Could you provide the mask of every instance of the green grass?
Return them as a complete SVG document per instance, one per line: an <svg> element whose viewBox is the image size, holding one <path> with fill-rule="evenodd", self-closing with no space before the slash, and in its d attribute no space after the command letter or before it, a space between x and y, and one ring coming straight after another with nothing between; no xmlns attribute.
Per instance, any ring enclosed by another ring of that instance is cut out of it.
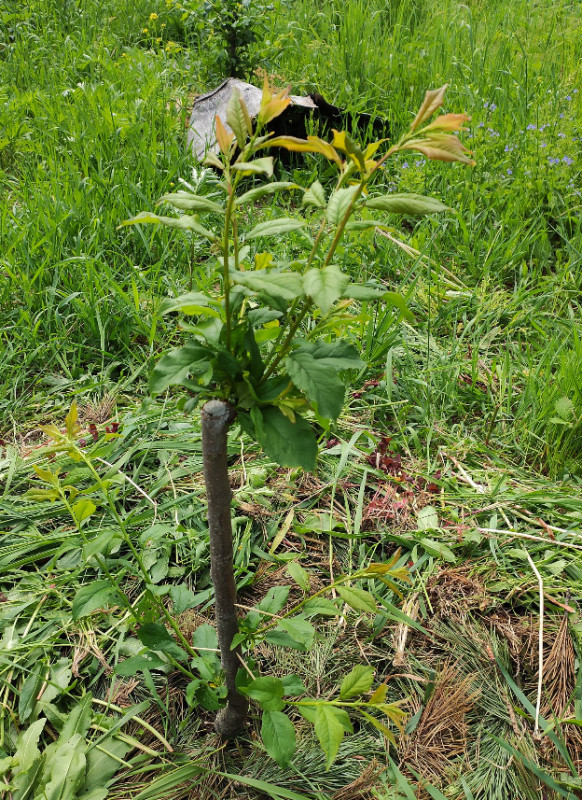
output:
<svg viewBox="0 0 582 800"><path fill-rule="evenodd" d="M389 310L370 311L350 329L371 366L352 380L353 395L328 448L323 438L317 480L278 471L234 431L231 443L237 481L235 492L237 575L242 603L252 605L286 563L266 553L291 509L294 515L285 544L318 581L402 547L412 569L416 614L433 638L410 633L408 671L429 682L451 651L462 674L488 674L494 691L467 716L472 737L484 736L441 777L440 790L447 798L541 797L540 779L530 765L579 792L579 778L566 776L558 745L534 739L535 659L523 627L530 618L536 638L540 594L525 548L545 581L547 657L563 610L552 601L576 608L581 593L582 273L581 186L582 95L577 83L582 44L579 2L350 1L343 4L281 0L269 16L266 42L254 46L255 63L298 92L318 90L331 102L386 118L394 135L406 127L427 88L449 83L446 109L472 115L467 141L478 164L474 168L401 158L384 173L385 189L431 194L454 210L416 223L394 220L407 251L373 233L347 239L337 258L355 277L379 277L408 296L416 324L396 325ZM155 314L164 297L210 282L211 256L204 245L158 229L117 227L185 180L212 195L216 179L185 152L185 128L193 96L216 83L216 39L208 38L196 2L41 0L0 11L0 548L2 615L0 630L0 764L34 720L48 718L39 744L46 748L87 689L106 703L114 666L136 648L135 625L121 610L73 622L70 608L77 589L99 578L61 501L39 503L25 493L35 484L33 465L56 467L99 506L85 531L93 539L115 523L85 470L61 456L51 465L38 425L62 421L73 399L80 404L89 453L94 447L87 426L96 422L100 438L113 417L123 425L107 451L115 503L132 539L146 549L157 586L183 583L201 596L195 614L178 619L186 632L210 617L208 559L198 424L177 410L175 396L156 403L147 398L146 379L158 355L181 335ZM382 736L364 726L342 746L337 764L326 774L310 728L298 721L300 744L292 768L284 773L267 759L254 733L236 747L217 752L208 717L187 709L181 679L153 672L154 681L120 688L118 707L156 698L142 714L155 734L128 717L106 741L113 753L108 797L133 797L163 773L157 796L187 797L179 782L196 778L199 796L260 796L260 787L226 788L234 774L326 798L359 776L372 755L378 760L377 798L414 797L414 762L390 768ZM337 629L324 627L314 654L292 657L309 690L326 693L364 654L381 680L394 673L397 624L389 613ZM434 586L449 580L447 569L472 578L473 589L450 600L463 619L465 640L437 602ZM82 737L88 749L123 713L96 703ZM139 595L125 547L114 537L105 553L112 571ZM389 700L409 697L427 704L418 680L391 678ZM402 467L396 476L378 469L373 454L382 435ZM289 656L275 651L258 656L262 671L286 674ZM293 178L306 185L323 166L310 156L304 166L290 168ZM427 505L438 515L438 530L425 530L421 511ZM580 667L569 713L580 718ZM571 615L573 640L580 653L579 612ZM187 753L201 765L173 775ZM558 726L573 758L572 727ZM255 213L280 216L275 201ZM113 395L113 409L96 408L107 393ZM488 646L511 678L492 665ZM512 757L490 733L521 753ZM512 763L502 776L490 765Z"/></svg>

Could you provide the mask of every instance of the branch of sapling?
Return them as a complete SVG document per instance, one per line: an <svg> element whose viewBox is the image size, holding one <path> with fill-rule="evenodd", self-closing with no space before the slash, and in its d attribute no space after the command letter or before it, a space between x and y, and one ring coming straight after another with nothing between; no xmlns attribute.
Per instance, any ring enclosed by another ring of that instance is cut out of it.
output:
<svg viewBox="0 0 582 800"><path fill-rule="evenodd" d="M231 325L230 302L230 285L229 262L229 231L232 212L236 197L234 187L230 181L230 173L226 177L227 182L228 198L225 217L223 240L223 283L225 314L226 342L227 349L231 351ZM235 183L237 177L235 175Z"/></svg>
<svg viewBox="0 0 582 800"><path fill-rule="evenodd" d="M239 247L237 222L236 191L244 173L235 170L233 178L231 159L234 152L233 147L234 142L228 142L225 138L226 133L218 115L216 121L217 136L219 144L225 155L225 177L226 189L228 197L225 215L223 238L223 281L225 316L226 346L231 352L232 327L230 305L230 291L231 287L230 270L230 242L229 233L232 228L234 267L237 271L239 267ZM261 126L259 123L252 131L252 124L246 113L247 127L251 126L251 135L250 140L243 149L235 163L247 163L249 159L255 152L255 143ZM245 106L241 104L244 111Z"/></svg>
<svg viewBox="0 0 582 800"><path fill-rule="evenodd" d="M262 384L271 376L288 352L294 340L296 333L312 306L314 302L308 297L303 308L293 323L285 340L278 350L272 362L266 369L261 381ZM355 204L361 195L366 182L363 176L357 189L342 219L337 227L335 235L323 263L324 267L328 266L332 259L344 233L345 227L355 208ZM315 255L316 245L322 234L325 227L325 218L324 218L312 250L306 269L310 266L312 258ZM272 352L276 352L277 347L274 347Z"/></svg>

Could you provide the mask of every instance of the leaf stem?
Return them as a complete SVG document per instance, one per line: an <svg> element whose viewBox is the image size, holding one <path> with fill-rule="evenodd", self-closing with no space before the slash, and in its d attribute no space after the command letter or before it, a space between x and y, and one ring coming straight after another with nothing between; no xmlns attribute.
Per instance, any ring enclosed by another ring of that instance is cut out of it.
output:
<svg viewBox="0 0 582 800"><path fill-rule="evenodd" d="M226 342L227 349L231 351L231 328L230 305L230 286L229 253L229 231L235 198L234 186L230 182L230 173L227 177L228 185L228 199L225 216L223 242L223 288L224 294L225 316Z"/></svg>

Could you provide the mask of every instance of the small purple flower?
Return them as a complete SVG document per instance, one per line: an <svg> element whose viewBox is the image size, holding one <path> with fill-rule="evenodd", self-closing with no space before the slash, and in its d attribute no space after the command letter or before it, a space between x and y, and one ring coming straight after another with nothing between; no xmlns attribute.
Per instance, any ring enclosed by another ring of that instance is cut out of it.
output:
<svg viewBox="0 0 582 800"><path fill-rule="evenodd" d="M562 162L568 165L572 165L573 163L573 159L568 156L564 156L562 159Z"/></svg>
<svg viewBox="0 0 582 800"><path fill-rule="evenodd" d="M560 159L559 158L555 158L549 157L548 160L549 164L554 165L556 165L560 163Z"/></svg>
<svg viewBox="0 0 582 800"><path fill-rule="evenodd" d="M485 101L484 104L484 108L488 109L489 105L488 101Z"/></svg>
<svg viewBox="0 0 582 800"><path fill-rule="evenodd" d="M569 103L572 99L573 98L569 95L568 96L567 94L566 99Z"/></svg>
<svg viewBox="0 0 582 800"><path fill-rule="evenodd" d="M403 169L407 169L409 166L408 162L406 161L402 163L401 168Z"/></svg>
<svg viewBox="0 0 582 800"><path fill-rule="evenodd" d="M564 133L560 132L557 134L559 138L566 138L566 135Z"/></svg>
<svg viewBox="0 0 582 800"><path fill-rule="evenodd" d="M526 130L535 130L537 129L535 125L532 123L531 123L527 126Z"/></svg>
<svg viewBox="0 0 582 800"><path fill-rule="evenodd" d="M507 145L506 145L504 149L505 152L511 152L513 150L513 146Z"/></svg>
<svg viewBox="0 0 582 800"><path fill-rule="evenodd" d="M490 111L494 112L497 108L496 104L495 103L491 103L490 107Z"/></svg>
<svg viewBox="0 0 582 800"><path fill-rule="evenodd" d="M573 90L573 94L577 94L579 92L578 88L576 88Z"/></svg>
<svg viewBox="0 0 582 800"><path fill-rule="evenodd" d="M559 116L560 119L564 118L564 113L560 113Z"/></svg>
<svg viewBox="0 0 582 800"><path fill-rule="evenodd" d="M540 147L544 148L547 147L547 143L543 142L540 145Z"/></svg>
<svg viewBox="0 0 582 800"><path fill-rule="evenodd" d="M480 122L478 125L478 128L483 128L484 126L484 122Z"/></svg>
<svg viewBox="0 0 582 800"><path fill-rule="evenodd" d="M424 166L426 162L425 161L424 159L419 159L414 162L415 166L420 167Z"/></svg>
<svg viewBox="0 0 582 800"><path fill-rule="evenodd" d="M509 168L507 170L507 175L509 175L509 176L513 174L513 170Z"/></svg>

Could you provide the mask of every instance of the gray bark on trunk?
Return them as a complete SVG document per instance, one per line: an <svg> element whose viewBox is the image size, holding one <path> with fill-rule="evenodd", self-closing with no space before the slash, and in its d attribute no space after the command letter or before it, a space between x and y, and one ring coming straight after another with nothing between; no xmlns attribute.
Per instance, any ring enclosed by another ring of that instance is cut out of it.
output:
<svg viewBox="0 0 582 800"><path fill-rule="evenodd" d="M231 738L241 729L248 711L248 700L237 691L235 683L236 675L240 667L241 647L230 650L233 637L238 631L236 608L236 587L233 568L233 546L231 516L231 493L229 479L227 453L227 430L234 417L233 409L225 401L211 400L202 407L202 441L204 477L207 494L211 563L211 577L215 591L215 611L218 640L227 689L227 705L216 716L215 728L218 733L227 738Z"/></svg>

